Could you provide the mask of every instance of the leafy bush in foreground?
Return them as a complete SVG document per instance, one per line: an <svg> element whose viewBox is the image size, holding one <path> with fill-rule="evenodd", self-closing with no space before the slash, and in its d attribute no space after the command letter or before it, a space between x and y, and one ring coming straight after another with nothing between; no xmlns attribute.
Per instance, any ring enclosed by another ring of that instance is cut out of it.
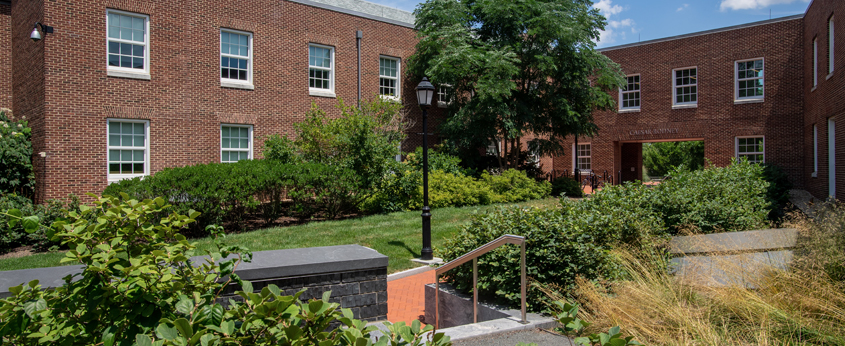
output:
<svg viewBox="0 0 845 346"><path fill-rule="evenodd" d="M329 291L321 299L302 303L296 296L283 296L278 286L270 285L255 294L250 283L239 278L233 271L241 261L250 261L250 252L237 247L224 245L216 238L217 249L209 253L204 264L190 263L189 258L197 254L195 243L188 242L179 230L195 221L199 213L193 212L186 216L175 213L153 222L167 207L163 198L142 201L130 200L122 202L115 197L95 200L94 207L80 206L81 211L68 213L67 220L54 223L49 233L71 249L62 261L83 263L83 272L73 281L69 275L62 286L43 290L37 281L10 288L12 297L0 300L0 344L28 345L248 345L373 345L369 335L375 328L352 318L352 312L328 301ZM433 328L421 328L416 320L411 326L387 324L390 332L376 344L423 345L422 334ZM235 281L245 290L236 292L245 302L232 301L227 308L216 302L225 286ZM441 333L425 344L447 346L450 340ZM24 222L28 228L37 227L30 218L22 219L11 217L11 223ZM210 227L215 235L222 236L221 228Z"/></svg>
<svg viewBox="0 0 845 346"><path fill-rule="evenodd" d="M12 209L20 211L21 215L36 216L41 221L42 225L49 226L53 222L59 220L63 217L64 210L78 210L79 201L77 197L72 195L65 201L55 199L49 200L44 204L35 204L28 198L12 194L0 195L0 213L4 213ZM0 254L20 246L33 246L35 249L43 251L59 244L51 241L46 235L45 228L39 228L31 232L27 232L20 224L12 226L4 222L0 222Z"/></svg>

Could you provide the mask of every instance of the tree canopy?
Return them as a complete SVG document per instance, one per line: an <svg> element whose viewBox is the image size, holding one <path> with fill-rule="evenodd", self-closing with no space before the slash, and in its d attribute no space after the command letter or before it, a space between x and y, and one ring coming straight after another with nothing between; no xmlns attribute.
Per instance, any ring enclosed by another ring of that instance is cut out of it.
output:
<svg viewBox="0 0 845 346"><path fill-rule="evenodd" d="M419 6L415 12L419 40L416 52L409 60L409 72L418 77L427 76L437 85L447 87L449 109L447 119L441 128L441 134L456 148L466 153L472 153L498 139L503 139L506 144L496 151L500 167L518 167L525 148L539 155L561 155L564 151L563 141L567 136L577 134L590 136L598 132L592 116L593 109L608 109L616 106L608 91L617 89L624 79L620 67L595 49L595 42L607 22L589 0L429 0ZM524 149L520 144L521 138L527 135L535 136Z"/></svg>

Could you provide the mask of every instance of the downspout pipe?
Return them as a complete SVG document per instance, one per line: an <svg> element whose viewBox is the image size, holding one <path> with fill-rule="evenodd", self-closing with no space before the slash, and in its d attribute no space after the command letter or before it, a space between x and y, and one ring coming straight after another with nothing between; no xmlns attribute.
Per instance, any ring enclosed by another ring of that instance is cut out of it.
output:
<svg viewBox="0 0 845 346"><path fill-rule="evenodd" d="M356 31L357 55L357 67L358 73L357 77L358 87L358 103L360 107L361 99L362 76L361 67L361 40L363 36L363 32L360 30Z"/></svg>

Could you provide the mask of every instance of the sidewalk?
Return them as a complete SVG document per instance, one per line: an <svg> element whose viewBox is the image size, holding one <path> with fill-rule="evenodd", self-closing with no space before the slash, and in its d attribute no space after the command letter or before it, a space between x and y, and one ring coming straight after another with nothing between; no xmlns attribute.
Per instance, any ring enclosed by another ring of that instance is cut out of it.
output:
<svg viewBox="0 0 845 346"><path fill-rule="evenodd" d="M387 282L388 304L388 312L387 319L393 323L403 321L408 324L417 319L422 321L424 317L425 298L424 293L424 285L435 282L435 271L433 269L422 273Z"/></svg>

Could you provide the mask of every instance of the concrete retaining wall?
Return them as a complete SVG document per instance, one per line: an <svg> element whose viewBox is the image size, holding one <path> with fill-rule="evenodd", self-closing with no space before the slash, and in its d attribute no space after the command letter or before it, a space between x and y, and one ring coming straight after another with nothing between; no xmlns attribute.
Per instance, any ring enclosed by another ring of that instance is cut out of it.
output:
<svg viewBox="0 0 845 346"><path fill-rule="evenodd" d="M235 272L243 279L252 282L255 292L260 292L263 287L274 283L288 295L292 295L302 289L307 288L301 299L320 298L325 291L332 290L330 301L340 303L342 308L350 308L358 319L369 321L386 320L387 310L387 272L388 258L374 250L358 245L335 246L253 252L253 262L240 264ZM81 273L82 266L69 266L20 270L0 272L0 299L10 296L9 288L37 279L43 287L56 287L62 285L66 276ZM228 301L228 298L241 299L232 293L241 288L236 285L231 285L224 290L222 301ZM202 257L191 258L195 262L205 261Z"/></svg>

